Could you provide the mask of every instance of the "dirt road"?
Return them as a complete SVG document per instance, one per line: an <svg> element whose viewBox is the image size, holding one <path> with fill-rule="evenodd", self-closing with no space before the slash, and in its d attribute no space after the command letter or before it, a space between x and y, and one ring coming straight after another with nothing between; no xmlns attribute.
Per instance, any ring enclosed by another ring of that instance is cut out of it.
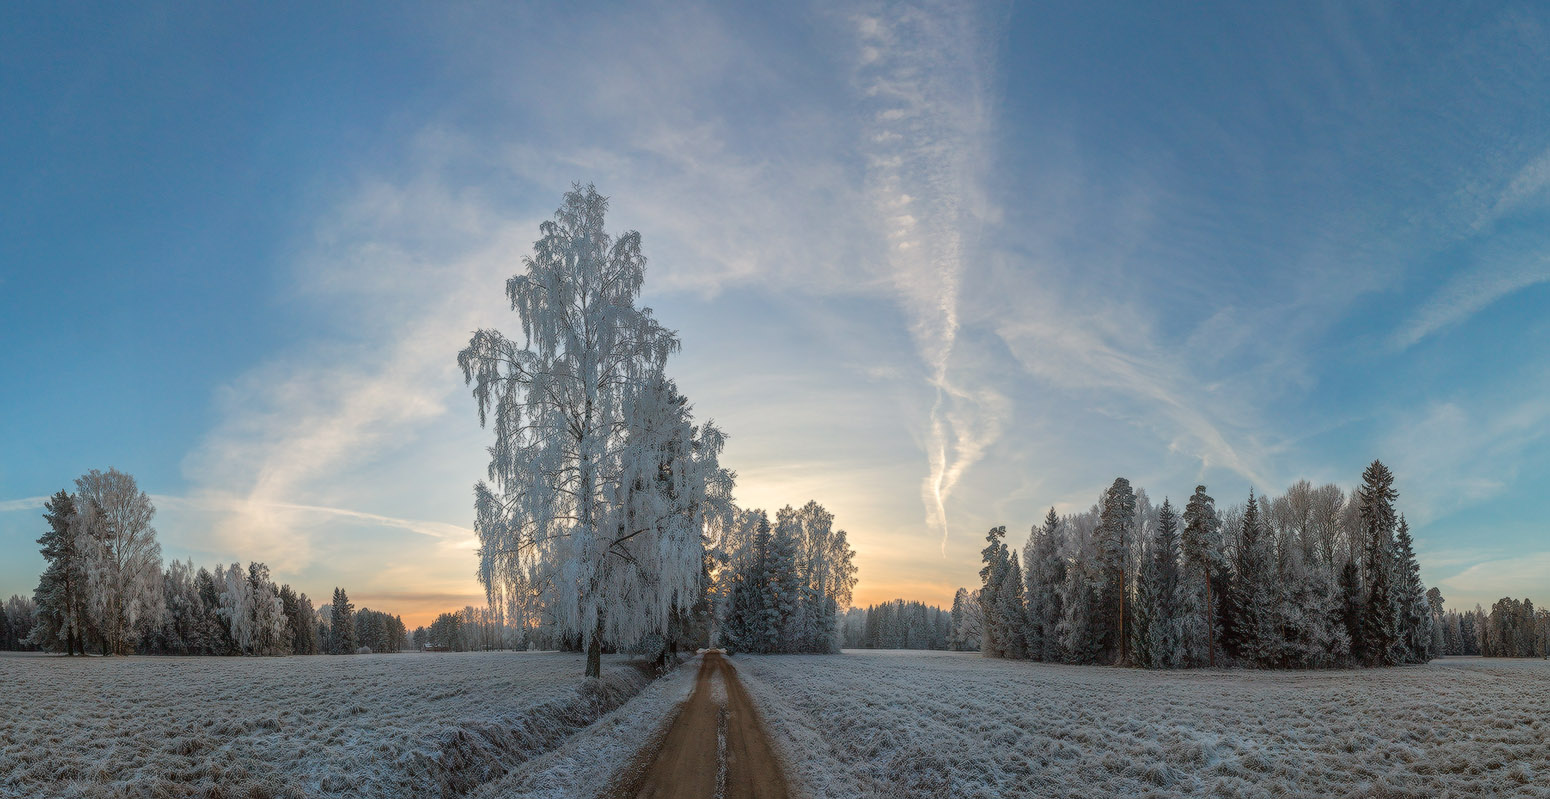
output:
<svg viewBox="0 0 1550 799"><path fill-rule="evenodd" d="M641 751L617 788L608 795L616 799L788 799L787 783L750 699L737 679L735 669L722 655L712 652L704 654L694 691L658 746Z"/></svg>

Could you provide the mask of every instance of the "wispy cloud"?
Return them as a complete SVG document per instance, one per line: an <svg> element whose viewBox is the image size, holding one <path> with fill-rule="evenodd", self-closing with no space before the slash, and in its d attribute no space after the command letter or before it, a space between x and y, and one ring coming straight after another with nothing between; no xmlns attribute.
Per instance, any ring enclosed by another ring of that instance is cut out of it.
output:
<svg viewBox="0 0 1550 799"><path fill-rule="evenodd" d="M326 308L332 334L302 351L282 355L251 370L220 392L221 420L184 461L191 492L173 503L214 516L212 535L219 547L293 571L310 563L316 539L333 519L400 529L439 539L455 550L468 548L468 529L447 523L400 518L371 508L393 502L391 485L372 472L385 452L399 452L449 412L449 400L463 384L453 359L472 329L501 317L500 288L532 226L493 220L484 204L449 189L434 176L423 176L400 185L366 182L338 214L318 227L315 246L297 264L294 300ZM478 476L476 444L469 449L467 485Z"/></svg>
<svg viewBox="0 0 1550 799"><path fill-rule="evenodd" d="M1550 256L1534 253L1509 257L1512 261L1483 264L1453 277L1426 302L1418 308L1392 336L1390 342L1394 349L1405 350L1439 331L1468 319L1504 297L1529 287L1550 281Z"/></svg>
<svg viewBox="0 0 1550 799"><path fill-rule="evenodd" d="M30 497L18 499L0 501L0 513L24 511L40 508L47 502L48 497Z"/></svg>
<svg viewBox="0 0 1550 799"><path fill-rule="evenodd" d="M858 46L856 80L863 102L862 150L866 164L866 185L876 223L887 245L888 280L909 317L912 335L936 392L925 442L930 468L921 491L931 521L940 531L945 555L948 530L947 504L961 477L999 436L1010 404L992 388L969 384L951 367L959 333L959 301L967 252L987 213L980 185L987 156L990 115L987 87L993 65L994 41L976 8L944 3L891 6L854 18Z"/></svg>
<svg viewBox="0 0 1550 799"><path fill-rule="evenodd" d="M1539 600L1545 587L1545 576L1550 573L1550 552L1529 552L1512 557L1481 562L1467 568L1456 575L1442 579L1439 583L1458 596L1457 602L1449 596L1451 604L1466 606L1471 602L1477 602L1488 608L1494 600L1504 596L1529 597Z"/></svg>

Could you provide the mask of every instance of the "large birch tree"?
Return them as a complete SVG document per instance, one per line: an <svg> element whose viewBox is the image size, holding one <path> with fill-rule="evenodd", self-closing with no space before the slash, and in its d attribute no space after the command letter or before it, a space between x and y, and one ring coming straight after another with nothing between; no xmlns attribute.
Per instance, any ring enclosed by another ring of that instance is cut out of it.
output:
<svg viewBox="0 0 1550 799"><path fill-rule="evenodd" d="M508 279L505 292L522 325L521 342L489 328L477 331L457 358L478 405L481 424L494 424L488 480L475 486L481 581L490 594L544 602L561 632L580 637L587 651L586 676L599 677L602 645L632 645L649 629L664 630L673 611L688 611L701 597L692 595L701 578L704 543L699 536L706 513L730 510L731 475L715 465L723 437L712 426L689 426L689 408L663 378L666 359L680 346L676 336L656 321L649 309L636 306L646 272L640 234L631 230L616 238L604 229L608 201L591 186L576 185L551 220L543 223L532 255L524 258L525 272Z"/></svg>

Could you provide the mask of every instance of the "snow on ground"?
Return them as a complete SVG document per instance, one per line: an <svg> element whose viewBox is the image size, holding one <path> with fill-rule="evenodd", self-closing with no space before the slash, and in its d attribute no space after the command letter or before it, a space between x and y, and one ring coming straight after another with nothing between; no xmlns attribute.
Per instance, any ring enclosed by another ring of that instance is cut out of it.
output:
<svg viewBox="0 0 1550 799"><path fill-rule="evenodd" d="M606 715L555 750L530 760L501 779L487 783L469 795L469 799L587 799L601 796L624 778L627 767L644 764L635 763L636 755L662 738L693 690L701 660L696 657L684 661L675 671L652 683L626 704Z"/></svg>
<svg viewBox="0 0 1550 799"><path fill-rule="evenodd" d="M19 655L0 656L0 796L387 797L449 795L550 748L646 686L646 676L619 656L605 657L603 685L584 684L582 654L505 652L251 658L71 658Z"/></svg>
<svg viewBox="0 0 1550 799"><path fill-rule="evenodd" d="M1424 666L1377 670L1298 672L1206 671L1161 672L990 660L971 653L849 652L839 656L738 656L732 661L760 707L793 777L810 797L1210 796L1550 797L1550 661L1449 658Z"/></svg>

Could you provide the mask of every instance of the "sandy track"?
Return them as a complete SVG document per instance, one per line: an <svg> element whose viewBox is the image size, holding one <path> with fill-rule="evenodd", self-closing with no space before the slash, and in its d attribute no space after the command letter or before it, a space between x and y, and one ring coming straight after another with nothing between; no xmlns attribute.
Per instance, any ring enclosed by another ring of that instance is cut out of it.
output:
<svg viewBox="0 0 1550 799"><path fill-rule="evenodd" d="M735 670L721 654L706 652L696 678L695 690L658 746L645 749L639 754L619 786L608 795L613 799L788 799L786 780L749 696L737 678Z"/></svg>

